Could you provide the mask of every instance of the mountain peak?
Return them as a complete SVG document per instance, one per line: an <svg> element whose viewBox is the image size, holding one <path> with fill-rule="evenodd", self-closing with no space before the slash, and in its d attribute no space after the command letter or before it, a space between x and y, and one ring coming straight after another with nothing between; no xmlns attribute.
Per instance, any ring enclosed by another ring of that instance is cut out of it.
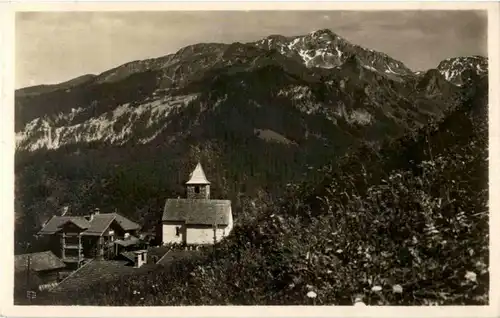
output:
<svg viewBox="0 0 500 318"><path fill-rule="evenodd" d="M268 36L264 39L272 40L281 41L285 41L290 40L285 36L277 34L273 34Z"/></svg>
<svg viewBox="0 0 500 318"><path fill-rule="evenodd" d="M329 35L333 36L337 36L334 32L329 29L325 28L324 29L320 29L312 32L310 34L314 36Z"/></svg>
<svg viewBox="0 0 500 318"><path fill-rule="evenodd" d="M403 75L413 74L413 72L402 63L380 52L373 51L351 43L329 29L319 29L304 35L288 36L272 35L250 44L266 50L275 50L285 57L292 58L303 63L307 68L315 67L327 69L338 67L346 62L346 59L353 55L357 55L357 64L365 65L368 68L393 77Z"/></svg>
<svg viewBox="0 0 500 318"><path fill-rule="evenodd" d="M346 44L349 42L332 31L332 30L324 28L326 29L321 29L311 32L303 37L308 40L317 44L323 43L327 45L334 45L341 44L338 42L341 42Z"/></svg>
<svg viewBox="0 0 500 318"><path fill-rule="evenodd" d="M448 81L454 84L459 86L465 83L468 77L472 74L478 75L482 75L487 74L488 70L488 59L485 57L477 55L472 55L470 56L460 56L456 57L448 58L440 62L437 69Z"/></svg>

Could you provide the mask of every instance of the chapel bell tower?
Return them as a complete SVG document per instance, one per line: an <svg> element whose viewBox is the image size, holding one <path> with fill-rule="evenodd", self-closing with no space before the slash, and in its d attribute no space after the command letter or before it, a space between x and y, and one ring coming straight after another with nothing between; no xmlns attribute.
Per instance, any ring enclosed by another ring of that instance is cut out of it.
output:
<svg viewBox="0 0 500 318"><path fill-rule="evenodd" d="M187 191L187 199L210 199L210 183L207 179L200 163L199 162L192 173L191 173L189 181L186 183Z"/></svg>

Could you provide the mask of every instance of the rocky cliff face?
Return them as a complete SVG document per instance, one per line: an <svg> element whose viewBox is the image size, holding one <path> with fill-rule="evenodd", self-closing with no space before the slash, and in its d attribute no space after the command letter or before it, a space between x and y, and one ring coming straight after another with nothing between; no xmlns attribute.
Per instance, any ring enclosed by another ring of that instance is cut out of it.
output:
<svg viewBox="0 0 500 318"><path fill-rule="evenodd" d="M362 113L363 122L367 124L375 115L372 106L402 102L413 103L406 99L415 85L416 78L423 77L423 81L429 81L429 74L422 75L414 73L402 63L384 54L352 44L329 30L320 30L303 36L288 37L273 35L253 43L219 44L215 43L190 45L173 54L154 59L130 62L96 76L88 75L57 85L30 87L16 92L16 137L18 149L31 151L43 148L55 149L62 145L96 141L112 144L124 144L140 129L149 131L137 142L148 143L160 135L169 115L192 103L205 104L201 93L216 79L207 75L222 74L237 77L244 73L249 76L271 66L276 68L275 78L281 71L303 83L282 83L277 96L300 102L298 106L300 111L319 113L333 119L344 119L351 122ZM483 75L487 68L486 60L479 57L469 57L444 60L437 68L447 81L459 85L463 82L462 75L471 70ZM320 87L335 96L334 105L324 105L324 101L316 101L310 86ZM428 93L435 97L445 90L448 96L448 84L441 80L429 83ZM350 93L350 100L362 101L363 110L346 108L345 100ZM413 108L401 106L399 111L408 112ZM242 78L240 90L246 84Z"/></svg>

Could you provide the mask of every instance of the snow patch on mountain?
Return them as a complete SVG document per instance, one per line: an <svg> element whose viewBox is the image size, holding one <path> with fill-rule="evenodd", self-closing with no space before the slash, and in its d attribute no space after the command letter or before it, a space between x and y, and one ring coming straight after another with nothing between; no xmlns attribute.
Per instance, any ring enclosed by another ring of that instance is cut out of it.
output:
<svg viewBox="0 0 500 318"><path fill-rule="evenodd" d="M314 114L324 113L325 108L323 104L315 102L312 91L309 87L305 86L292 86L282 89L278 92L277 96L286 98L291 100L294 106L299 110L304 113L309 115Z"/></svg>
<svg viewBox="0 0 500 318"><path fill-rule="evenodd" d="M363 65L371 66L383 74L396 75L405 75L413 73L402 63L393 59L386 54L369 49L353 44L327 29L315 31L305 35L289 37L279 36L271 36L265 39L250 44L263 49L276 49L283 55L289 57L294 57L300 59L306 67L334 68L343 64L353 54L359 57Z"/></svg>
<svg viewBox="0 0 500 318"><path fill-rule="evenodd" d="M285 89L281 89L278 93L277 95L281 97L286 97L296 101L304 99L310 99L312 95L312 93L309 87L305 86L293 86Z"/></svg>
<svg viewBox="0 0 500 318"><path fill-rule="evenodd" d="M296 146L296 143L290 140L281 134L280 134L275 131L268 129L259 129L255 128L254 130L254 134L255 134L260 138L267 141L280 143L287 144L295 144Z"/></svg>
<svg viewBox="0 0 500 318"><path fill-rule="evenodd" d="M367 65L363 65L363 67L367 69L372 71L377 72L377 71L374 67Z"/></svg>
<svg viewBox="0 0 500 318"><path fill-rule="evenodd" d="M464 80L463 75L467 72L471 72L477 75L485 75L488 71L488 62L487 58L479 56L464 56L462 57L457 57L451 58L444 60L439 64L437 68L440 73L444 76L446 80L458 86L462 85Z"/></svg>
<svg viewBox="0 0 500 318"><path fill-rule="evenodd" d="M370 113L363 109L356 109L351 112L347 118L348 123L353 123L361 125L367 125L371 124L373 120L373 116Z"/></svg>
<svg viewBox="0 0 500 318"><path fill-rule="evenodd" d="M352 125L359 125L364 126L372 124L374 120L373 115L368 112L367 110L363 109L348 109L343 102L339 102L335 108L334 115L338 118L342 118L348 123Z"/></svg>

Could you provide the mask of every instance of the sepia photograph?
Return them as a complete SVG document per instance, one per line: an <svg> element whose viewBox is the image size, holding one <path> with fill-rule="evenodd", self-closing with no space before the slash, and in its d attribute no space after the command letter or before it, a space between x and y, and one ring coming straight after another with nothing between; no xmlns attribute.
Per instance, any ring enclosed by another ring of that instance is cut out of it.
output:
<svg viewBox="0 0 500 318"><path fill-rule="evenodd" d="M13 199L13 299L16 306L352 306L487 306L491 304L490 253L489 102L488 10L344 10L340 7L334 10L50 11L20 11L15 13L14 114L15 145Z"/></svg>

